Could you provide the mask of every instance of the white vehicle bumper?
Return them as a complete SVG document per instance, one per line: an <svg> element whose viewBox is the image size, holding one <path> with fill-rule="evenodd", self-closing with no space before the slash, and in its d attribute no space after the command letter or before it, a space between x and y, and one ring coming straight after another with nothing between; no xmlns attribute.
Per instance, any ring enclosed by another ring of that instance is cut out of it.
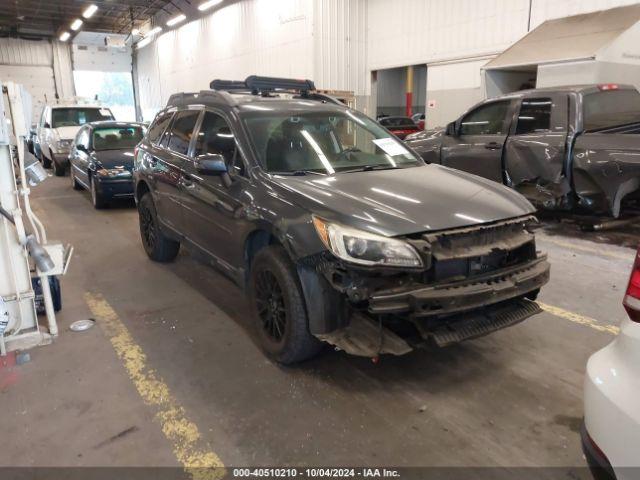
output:
<svg viewBox="0 0 640 480"><path fill-rule="evenodd" d="M583 439L583 444L591 439L606 457L612 466L618 480L637 480L640 476L640 455L637 450L640 442L640 325L627 320L622 325L622 332L611 344L594 354L588 361L584 392L585 412L585 426L588 437ZM588 457L588 448L584 449Z"/></svg>

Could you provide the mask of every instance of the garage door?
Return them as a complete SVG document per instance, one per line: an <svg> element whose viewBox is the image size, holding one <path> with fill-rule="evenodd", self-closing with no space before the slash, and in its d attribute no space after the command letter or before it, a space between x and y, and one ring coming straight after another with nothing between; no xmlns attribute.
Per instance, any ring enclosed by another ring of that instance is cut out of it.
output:
<svg viewBox="0 0 640 480"><path fill-rule="evenodd" d="M52 103L55 98L55 87L53 69L49 66L30 66L8 65L0 65L0 81L9 81L23 85L32 97L33 111L32 123L38 123L41 111L47 100Z"/></svg>

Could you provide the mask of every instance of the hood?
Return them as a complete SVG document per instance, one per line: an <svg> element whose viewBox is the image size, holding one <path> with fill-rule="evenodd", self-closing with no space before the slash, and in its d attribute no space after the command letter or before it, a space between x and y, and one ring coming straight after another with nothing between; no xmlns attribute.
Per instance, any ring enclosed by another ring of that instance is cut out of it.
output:
<svg viewBox="0 0 640 480"><path fill-rule="evenodd" d="M422 140L429 140L439 138L441 138L444 133L445 129L441 127L438 128L425 130L414 133L407 137L407 141Z"/></svg>
<svg viewBox="0 0 640 480"><path fill-rule="evenodd" d="M72 140L74 139L81 126L66 126L60 127L54 129L57 134L59 139Z"/></svg>
<svg viewBox="0 0 640 480"><path fill-rule="evenodd" d="M312 212L329 220L387 236L393 236L455 228L497 221L534 213L535 209L522 195L497 183L463 172L436 165L427 165L418 167L390 170L344 173L323 177L309 175L302 177L273 176L276 183L297 197L297 203Z"/></svg>
<svg viewBox="0 0 640 480"><path fill-rule="evenodd" d="M96 151L92 154L98 162L105 168L116 168L122 166L127 170L131 171L133 167L134 159L133 149L119 149L117 150L110 150Z"/></svg>

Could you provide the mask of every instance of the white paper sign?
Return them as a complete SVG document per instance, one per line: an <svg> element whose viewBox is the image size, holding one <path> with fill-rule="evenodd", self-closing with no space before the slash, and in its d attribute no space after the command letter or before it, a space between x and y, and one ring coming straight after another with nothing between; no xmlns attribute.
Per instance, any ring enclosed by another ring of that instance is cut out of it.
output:
<svg viewBox="0 0 640 480"><path fill-rule="evenodd" d="M386 153L391 156L404 155L409 153L399 142L391 138L385 138L381 139L377 139L371 140Z"/></svg>

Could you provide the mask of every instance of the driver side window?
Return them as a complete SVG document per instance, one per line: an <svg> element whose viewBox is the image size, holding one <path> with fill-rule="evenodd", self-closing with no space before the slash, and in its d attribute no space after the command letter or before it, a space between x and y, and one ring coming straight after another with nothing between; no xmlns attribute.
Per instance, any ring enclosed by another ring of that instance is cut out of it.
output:
<svg viewBox="0 0 640 480"><path fill-rule="evenodd" d="M209 111L205 111L200 130L197 136L194 154L195 158L205 155L219 154L223 156L231 173L244 174L244 165L240 157L237 153L237 147L234 133L225 119L221 116L215 113Z"/></svg>
<svg viewBox="0 0 640 480"><path fill-rule="evenodd" d="M460 128L460 135L506 135L508 126L507 116L509 111L510 101L499 101L483 105L471 112L463 118Z"/></svg>

